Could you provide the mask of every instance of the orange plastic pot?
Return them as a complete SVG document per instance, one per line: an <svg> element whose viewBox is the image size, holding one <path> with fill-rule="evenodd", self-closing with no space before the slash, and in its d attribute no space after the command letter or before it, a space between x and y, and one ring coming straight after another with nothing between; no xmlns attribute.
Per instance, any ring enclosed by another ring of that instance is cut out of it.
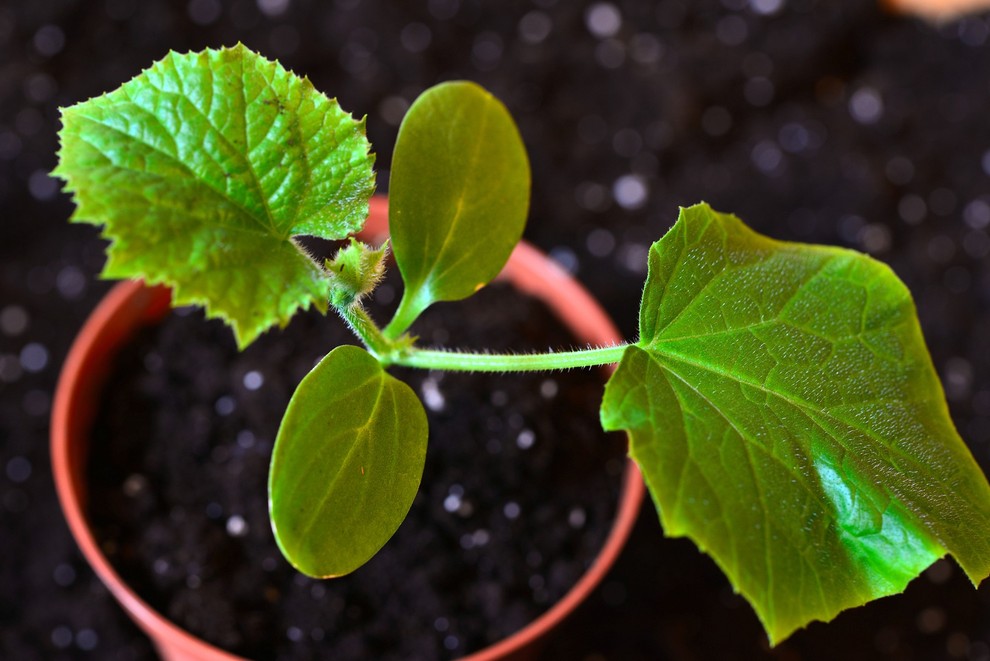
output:
<svg viewBox="0 0 990 661"><path fill-rule="evenodd" d="M124 582L101 551L86 518L87 488L84 479L90 429L99 395L115 353L140 327L160 321L169 310L170 295L167 289L130 281L117 284L89 317L70 350L57 385L52 415L51 448L54 478L61 505L73 535L89 563L136 624L148 635L165 661L230 661L239 658L191 635L153 609ZM621 340L613 323L585 290L549 258L524 242L518 246L500 276L516 288L543 301L568 325L577 340L595 345L607 345ZM615 561L635 522L645 488L636 466L628 461L616 519L600 553L584 575L558 603L528 625L505 640L466 657L472 661L531 657L538 649L540 640L570 613L589 595ZM374 198L365 235L382 238L387 232L387 203L384 198Z"/></svg>

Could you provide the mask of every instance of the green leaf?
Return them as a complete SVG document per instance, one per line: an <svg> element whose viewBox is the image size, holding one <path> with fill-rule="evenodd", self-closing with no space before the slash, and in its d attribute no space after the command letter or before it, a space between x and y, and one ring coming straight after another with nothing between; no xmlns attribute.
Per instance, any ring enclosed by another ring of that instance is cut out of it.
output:
<svg viewBox="0 0 990 661"><path fill-rule="evenodd" d="M640 316L640 341L629 348L607 386L602 408L603 426L631 432L631 454L641 467L668 536L689 536L721 566L734 586L752 604L774 643L813 620L829 620L842 610L902 590L911 579L938 558L950 552L975 584L990 574L990 486L953 426L907 290L888 267L854 251L773 241L750 230L736 218L700 205L683 210L675 227L652 247Z"/></svg>
<svg viewBox="0 0 990 661"><path fill-rule="evenodd" d="M312 84L241 46L181 55L172 53L115 91L62 110L60 163L53 174L65 180L78 206L72 220L100 225L110 242L104 277L136 277L173 286L175 304L205 304L209 316L220 316L231 324L242 348L274 323L284 325L296 310L314 304L325 311L328 283L320 268L292 241L295 235L313 235L329 239L341 238L363 226L373 185L372 161L362 122L358 122L313 88Z"/></svg>
<svg viewBox="0 0 990 661"><path fill-rule="evenodd" d="M389 196L389 220L393 252L406 286L400 307L385 332L392 339L403 333L421 312L434 302L460 300L470 295L493 279L505 264L523 232L528 211L531 172L522 139L509 113L502 103L478 85L468 82L445 82L426 91L411 106L400 128L391 168Z"/></svg>
<svg viewBox="0 0 990 661"><path fill-rule="evenodd" d="M393 535L410 509L422 477L428 435L425 411L412 389L388 374L372 356L359 347L343 345L330 352L302 381L291 399L276 440L269 477L270 514L277 543L288 560L304 574L324 578L348 574L369 560Z"/></svg>

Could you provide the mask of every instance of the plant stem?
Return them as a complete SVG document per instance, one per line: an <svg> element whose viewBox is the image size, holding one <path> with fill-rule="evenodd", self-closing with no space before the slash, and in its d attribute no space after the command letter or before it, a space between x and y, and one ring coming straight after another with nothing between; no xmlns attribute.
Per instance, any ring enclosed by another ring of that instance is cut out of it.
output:
<svg viewBox="0 0 990 661"><path fill-rule="evenodd" d="M622 344L601 348L533 354L485 354L411 348L391 359L392 364L420 368L451 371L500 372L535 371L555 370L597 366L619 362L627 345Z"/></svg>
<svg viewBox="0 0 990 661"><path fill-rule="evenodd" d="M384 337L378 326L358 302L347 306L333 307L374 356L384 362L392 362L391 357L395 352L395 344Z"/></svg>

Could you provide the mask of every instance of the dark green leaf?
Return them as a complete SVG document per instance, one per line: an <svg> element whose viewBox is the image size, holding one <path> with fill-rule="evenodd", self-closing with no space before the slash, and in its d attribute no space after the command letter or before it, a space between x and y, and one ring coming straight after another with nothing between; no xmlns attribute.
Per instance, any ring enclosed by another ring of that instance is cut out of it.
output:
<svg viewBox="0 0 990 661"><path fill-rule="evenodd" d="M400 307L385 333L395 338L432 302L458 300L469 296L497 275L521 237L528 211L530 183L528 158L516 126L503 104L475 83L449 81L424 92L410 108L400 128L390 178L389 217L393 251L406 286Z"/></svg>
<svg viewBox="0 0 990 661"><path fill-rule="evenodd" d="M231 324L242 347L274 323L285 324L296 310L314 304L325 311L329 284L318 266L298 248L291 237L305 234L338 239L363 226L373 185L372 159L362 125L313 88L311 83L240 46L183 55L173 53L115 91L63 110L59 175L79 205L72 219L104 226L104 235L111 240L105 277L139 277L173 286L175 304L204 304L209 315L222 317Z"/></svg>
<svg viewBox="0 0 990 661"><path fill-rule="evenodd" d="M346 345L334 349L303 379L293 396L279 430L273 454L269 480L270 513L277 543L289 561L303 573L318 577L332 577L350 573L371 558L393 534L408 513L422 478L428 434L426 416L420 401L409 387L388 374L372 356L358 347Z"/></svg>
<svg viewBox="0 0 990 661"><path fill-rule="evenodd" d="M631 453L642 468L665 530L671 536L688 536L713 557L756 610L773 642L813 620L829 620L842 610L902 590L911 579L938 558L950 552L975 584L990 574L990 486L951 423L940 384L927 352L909 293L888 267L859 253L843 249L778 242L754 233L737 219L700 205L683 210L677 224L650 252L649 273L640 314L640 341L628 350L607 387L602 412L604 427L631 431Z"/></svg>

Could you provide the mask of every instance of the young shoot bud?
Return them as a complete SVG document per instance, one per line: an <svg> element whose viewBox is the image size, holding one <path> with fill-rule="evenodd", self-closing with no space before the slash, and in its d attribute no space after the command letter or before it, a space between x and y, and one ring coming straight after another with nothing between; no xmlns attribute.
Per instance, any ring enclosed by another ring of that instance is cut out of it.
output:
<svg viewBox="0 0 990 661"><path fill-rule="evenodd" d="M383 277L385 269L385 260L388 254L388 240L376 250L352 237L349 244L340 249L332 260L326 260L326 267L331 276L330 304L339 309L349 307L373 290Z"/></svg>

